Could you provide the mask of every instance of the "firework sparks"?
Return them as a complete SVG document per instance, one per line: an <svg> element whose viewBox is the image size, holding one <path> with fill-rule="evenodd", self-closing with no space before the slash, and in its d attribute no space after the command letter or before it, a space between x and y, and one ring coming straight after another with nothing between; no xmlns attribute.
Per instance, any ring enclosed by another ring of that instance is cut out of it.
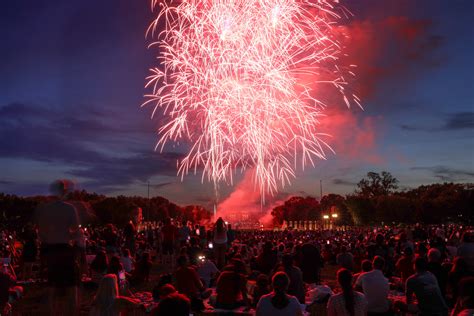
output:
<svg viewBox="0 0 474 316"><path fill-rule="evenodd" d="M347 83L337 63L341 50L335 31L339 17L333 5L338 0L186 0L166 2L152 1L152 8L160 6L158 16L147 31L156 41L150 44L159 46L159 66L151 70L147 85L153 90L144 104L154 104L154 111L161 109L165 122L159 129L157 148L163 149L166 143L184 141L191 144L187 154L179 163L178 172L182 177L191 170L203 169L203 177L216 185L221 181L232 183L236 169L254 168L255 182L263 196L268 192L273 193L294 178L297 165L314 165L315 158L325 159L327 150L332 150L322 139L323 134L318 131L318 120L323 114L326 103L320 92L322 85L335 90L348 105L359 100L353 97L349 98L344 91Z"/></svg>

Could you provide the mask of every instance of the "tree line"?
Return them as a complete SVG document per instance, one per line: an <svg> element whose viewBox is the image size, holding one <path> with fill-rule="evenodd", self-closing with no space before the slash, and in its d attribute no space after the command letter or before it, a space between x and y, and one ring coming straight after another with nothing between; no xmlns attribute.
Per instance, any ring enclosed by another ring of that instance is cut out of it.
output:
<svg viewBox="0 0 474 316"><path fill-rule="evenodd" d="M360 180L355 191L345 196L334 194L325 195L320 201L312 197L292 197L280 205L274 208L272 212L275 224L280 224L284 221L307 220L321 220L323 215L337 212L338 216L335 222L342 225L357 225L411 223L421 222L428 223L461 222L469 224L474 222L474 183L448 183L424 185L411 189L399 190L397 179L388 172L384 171L380 173L369 172L366 177Z"/></svg>
<svg viewBox="0 0 474 316"><path fill-rule="evenodd" d="M388 172L369 172L357 185L357 189L351 194L344 196L336 194L330 194L323 196L321 200L311 197L294 196L277 206L271 211L275 225L281 225L283 221L322 220L322 216L326 214L337 213L338 217L334 220L336 224L345 225L357 225L405 223L414 223L418 222L429 223L460 222L469 224L474 222L474 183L449 183L424 185L411 189L399 190L397 179ZM89 193L83 190L72 192L68 198L74 201L81 201L80 208L83 213L92 212L97 223L114 223L120 225L127 223L133 216L137 208L141 208L145 220L158 221L168 217L190 220L195 222L211 220L212 213L204 207L197 205L179 206L165 198L159 196L148 198L137 196L124 196L110 197L93 193ZM34 211L38 204L50 201L53 197L45 196L22 197L0 193L0 217L4 222L23 224L33 219Z"/></svg>
<svg viewBox="0 0 474 316"><path fill-rule="evenodd" d="M141 208L144 217L146 221L160 221L167 217L177 218L197 222L204 220L210 220L211 216L211 212L199 205L195 205L179 206L163 197L157 196L149 199L144 197L136 196L124 196L110 197L93 193L89 193L84 190L70 193L66 200L77 201L79 203L74 203L80 214L87 221L99 223L103 224L108 223L113 223L119 225L124 225L134 217L137 208ZM24 224L34 219L34 212L37 206L41 203L46 203L54 198L50 196L41 196L23 197L0 193L0 218L10 223Z"/></svg>

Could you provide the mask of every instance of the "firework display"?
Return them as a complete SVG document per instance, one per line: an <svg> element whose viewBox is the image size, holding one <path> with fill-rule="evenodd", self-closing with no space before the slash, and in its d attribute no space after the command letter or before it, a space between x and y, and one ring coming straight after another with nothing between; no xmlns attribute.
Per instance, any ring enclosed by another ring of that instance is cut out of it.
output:
<svg viewBox="0 0 474 316"><path fill-rule="evenodd" d="M330 147L325 141L325 134L318 129L319 122L330 99L336 94L348 105L352 102L359 104L359 99L351 93L347 93L347 76L353 73L338 63L343 49L339 43L341 32L337 22L345 12L335 0L199 0L164 1L152 0L152 6L158 13L147 33L153 39L151 46L158 46L158 65L151 70L146 87L152 90L144 104L154 106L153 115L161 113L158 146L161 151L167 143L186 143L187 154L178 164L178 173L182 176L202 169L202 176L216 185L220 182L232 183L236 171L248 169L254 170L254 182L262 194L273 193L290 182L297 168L315 164L315 159L324 159Z"/></svg>

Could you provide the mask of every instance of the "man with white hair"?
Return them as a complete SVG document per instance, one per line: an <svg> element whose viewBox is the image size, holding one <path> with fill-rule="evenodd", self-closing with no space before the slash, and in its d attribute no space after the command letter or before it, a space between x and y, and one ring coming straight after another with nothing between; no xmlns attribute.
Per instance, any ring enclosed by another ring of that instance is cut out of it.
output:
<svg viewBox="0 0 474 316"><path fill-rule="evenodd" d="M78 293L78 285L80 280L78 259L72 242L76 239L79 226L79 221L76 209L73 205L65 201L67 193L72 191L74 187L73 183L68 180L57 180L50 185L50 191L56 197L53 201L38 206L35 213L35 216L39 231L39 235L41 242L42 254L46 259L48 273L49 301L50 314L64 315L68 314L77 315Z"/></svg>
<svg viewBox="0 0 474 316"><path fill-rule="evenodd" d="M376 256L373 260L373 270L360 274L355 284L357 290L361 290L365 296L368 302L368 308L367 306L368 315L389 315L390 306L388 297L390 288L389 281L384 275L382 271L385 265L385 260L380 256Z"/></svg>
<svg viewBox="0 0 474 316"><path fill-rule="evenodd" d="M442 266L442 259L441 261L442 256L441 251L436 248L430 248L427 255L428 259L428 271L432 273L436 278L443 297L445 297L448 275L448 270Z"/></svg>

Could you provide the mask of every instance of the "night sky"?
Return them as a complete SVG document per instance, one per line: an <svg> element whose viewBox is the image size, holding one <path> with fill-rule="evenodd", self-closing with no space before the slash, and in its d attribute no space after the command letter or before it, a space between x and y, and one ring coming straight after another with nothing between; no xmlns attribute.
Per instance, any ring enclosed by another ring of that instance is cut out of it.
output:
<svg viewBox="0 0 474 316"><path fill-rule="evenodd" d="M73 178L82 189L111 195L124 194L147 195L147 180L151 183L151 194L164 196L180 204L196 203L207 204L213 199L212 185L200 183L201 175L185 177L183 183L176 175L176 162L182 155L179 150L169 149L164 153L153 152L159 120L150 120L151 108L142 108L145 78L149 68L155 66L156 51L148 50L144 33L153 16L148 0L37 0L9 0L0 3L0 192L28 195L47 193L48 183L59 178ZM352 62L358 64L358 80L354 85L362 99L364 110L336 105L331 107L329 119L322 128L334 136L331 142L337 155L328 154L328 161L319 161L316 167L299 172L291 187L285 187L279 197L295 194L319 196L319 179L323 180L324 192L345 193L354 192L355 184L369 171L389 171L399 179L402 188L440 182L474 182L474 38L473 34L474 0L353 0L343 2L355 16L345 21L343 26L352 36L346 47ZM220 199L224 199L234 188L222 186Z"/></svg>

